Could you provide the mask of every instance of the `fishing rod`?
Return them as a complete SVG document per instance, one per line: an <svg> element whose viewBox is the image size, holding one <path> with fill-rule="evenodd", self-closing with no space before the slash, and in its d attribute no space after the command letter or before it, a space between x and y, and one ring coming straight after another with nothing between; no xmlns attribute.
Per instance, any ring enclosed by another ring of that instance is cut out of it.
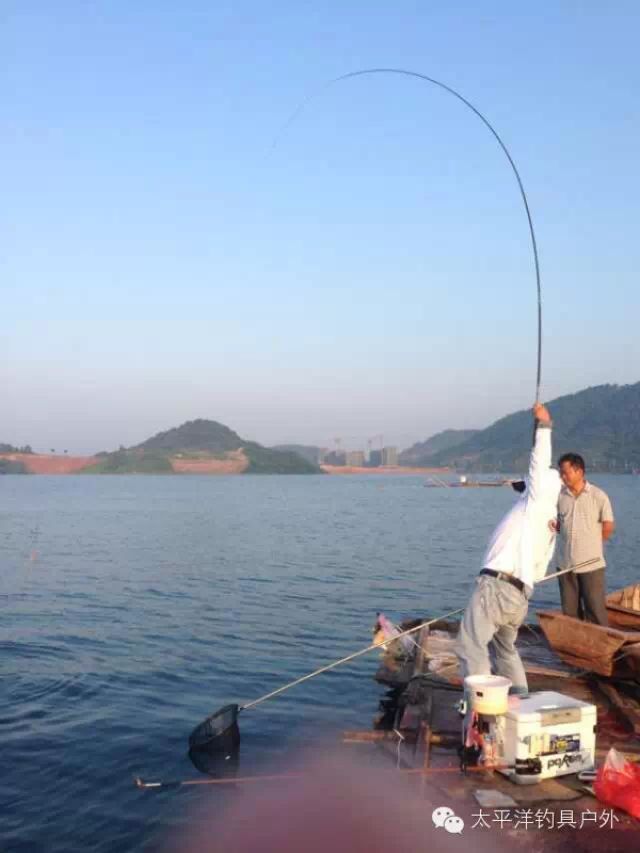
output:
<svg viewBox="0 0 640 853"><path fill-rule="evenodd" d="M537 305L537 357L535 402L539 401L542 375L542 304L540 268L536 237L529 203L519 171L511 154L502 138L486 116L472 103L454 88L436 79L421 73L401 68L368 68L345 73L326 82L318 89L304 98L293 111L276 136L270 149L274 150L279 140L310 103L329 88L344 81L369 75L397 75L417 79L435 86L456 98L478 117L496 140L507 159L515 177L526 214L535 270Z"/></svg>
<svg viewBox="0 0 640 853"><path fill-rule="evenodd" d="M303 772L286 773L223 778L215 779L211 778L162 781L146 781L139 777L134 777L134 785L139 789L164 789L208 785L230 785L305 779L313 779L317 778L313 773ZM428 775L436 773L461 773L458 766L407 768L378 768L375 773L403 773L409 775ZM486 768L482 766L471 766L465 769L471 772L484 772ZM491 769L502 770L514 770L516 765L500 765Z"/></svg>
<svg viewBox="0 0 640 853"><path fill-rule="evenodd" d="M282 693L297 685L379 648L381 644L377 642L321 667L282 686L244 705L232 704L225 705L210 715L194 729L189 737L190 749L196 750L205 748L210 751L213 747L228 756L238 746L240 738L237 720L240 713ZM137 787L144 788L180 787L184 785L209 784L209 780L192 780L184 782L162 782L146 783L138 776L134 780ZM459 608L441 616L421 623L397 635L394 639L412 634L441 620L462 613L465 608Z"/></svg>
<svg viewBox="0 0 640 853"><path fill-rule="evenodd" d="M321 674L334 669L380 647L380 643L376 642L346 656L316 669L244 705L229 704L220 708L195 727L188 739L190 748L196 750L206 748L210 751L214 746L229 755L239 742L240 737L237 721L240 713L256 706L288 690ZM425 621L397 635L396 639L412 634L441 620L463 612L464 608L459 608L436 618Z"/></svg>
<svg viewBox="0 0 640 853"><path fill-rule="evenodd" d="M252 776L223 778L215 779L211 778L163 781L154 781L148 782L139 777L134 777L134 785L140 789L161 789L174 788L203 785L229 785L250 783L257 782L265 782L304 778L305 774L301 773L283 773L281 774L259 775Z"/></svg>
<svg viewBox="0 0 640 853"><path fill-rule="evenodd" d="M381 644L379 642L370 644L370 645L341 659L320 668L285 685L267 694L240 707L240 710L246 710L259 704L289 689L294 686L352 660L368 652L378 648ZM429 620L396 635L393 639L398 639L409 635L433 624L441 620L462 612L465 608L460 608L437 618Z"/></svg>
<svg viewBox="0 0 640 853"><path fill-rule="evenodd" d="M566 574L586 567L592 565L600 560L598 556L559 571L554 572L546 576L539 581L537 581L534 588L541 584Z"/></svg>
<svg viewBox="0 0 640 853"><path fill-rule="evenodd" d="M534 590L541 584L569 573L586 567L592 565L601 559L598 557L594 557L570 567L551 573L535 583ZM381 645L386 645L404 635L402 634L398 634L378 644ZM418 644L411 638L409 638L417 648L420 648ZM396 630L399 627L391 623ZM445 616L441 617L441 619L448 618Z"/></svg>

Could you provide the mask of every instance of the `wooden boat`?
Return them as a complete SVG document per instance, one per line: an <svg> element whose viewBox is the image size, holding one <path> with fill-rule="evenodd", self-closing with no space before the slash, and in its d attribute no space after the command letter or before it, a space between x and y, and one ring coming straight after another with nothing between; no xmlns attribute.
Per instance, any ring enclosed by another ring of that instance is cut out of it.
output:
<svg viewBox="0 0 640 853"><path fill-rule="evenodd" d="M372 729L343 731L342 741L364 756L384 755L409 780L418 779L422 795L433 804L448 803L467 820L472 818L482 800L507 796L515 808L544 810L560 819L568 804L574 813L589 812L601 807L590 788L574 776L546 779L533 786L515 784L501 774L479 768L471 768L461 774L458 752L461 736L461 719L456 706L462 695L462 682L453 645L459 623L442 621L413 635L415 641L409 654L402 649L398 641L389 641L382 647L376 681L387 688ZM598 721L596 752L597 763L601 764L612 745L629 760L636 761L640 758L640 686L626 682L622 693L609 679L599 679L572 672L559 660L554 669L545 665L551 654L537 625L521 627L518 644L526 668L530 691L553 690L596 705ZM621 811L616 811L616 830L607 830L607 847L611 850L632 849L638 823ZM556 851L561 847L550 843L549 827L536 825L525 833L530 849ZM596 853L602 849L602 833L588 829L586 822L580 838L582 850ZM405 630L424 621L415 619L400 623ZM503 804L496 799L489 807Z"/></svg>
<svg viewBox="0 0 640 853"><path fill-rule="evenodd" d="M623 588L607 595L606 603L610 626L621 629L640 631L640 582Z"/></svg>
<svg viewBox="0 0 640 853"><path fill-rule="evenodd" d="M635 646L640 643L640 632L623 631L617 628L603 626L570 617L556 611L539 611L537 615L543 632L549 644L562 660L572 666L604 676L620 678L635 678L638 674L636 670L638 659Z"/></svg>
<svg viewBox="0 0 640 853"><path fill-rule="evenodd" d="M361 740L385 739L388 734L425 718L424 712L428 711L432 729L441 732L444 738L459 743L459 718L454 711L455 690L462 696L462 680L454 645L459 622L442 620L414 635L413 650L408 654L393 640L381 647L381 660L374 680L390 689L387 699L381 702L380 713L374 725L378 731L372 736L361 736ZM601 678L592 671L578 671L553 658L544 641L545 631L536 625L521 625L518 634L518 646L526 672L530 692L552 690L597 705L600 730L598 754L602 759L611 745L631 754L636 761L640 758L640 643L627 643L630 634L593 625L588 626L612 633L615 644L621 639L615 634L623 634L626 657L637 662L638 680L616 681L610 678ZM413 627L423 620L404 620L399 627L403 630ZM571 618L552 612L551 617ZM619 729L616 720L625 728Z"/></svg>

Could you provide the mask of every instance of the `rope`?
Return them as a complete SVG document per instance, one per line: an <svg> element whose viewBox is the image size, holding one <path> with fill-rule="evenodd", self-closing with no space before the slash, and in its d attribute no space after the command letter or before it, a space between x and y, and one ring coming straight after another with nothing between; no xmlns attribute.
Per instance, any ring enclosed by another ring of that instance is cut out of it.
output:
<svg viewBox="0 0 640 853"><path fill-rule="evenodd" d="M290 116L274 139L271 150L275 148L278 141L298 117L309 103L330 87L345 80L367 75L382 74L401 75L421 80L432 84L452 95L472 111L483 123L495 138L507 159L515 177L526 213L534 262L537 300L537 357L535 402L540 400L542 365L542 310L541 279L537 243L529 204L521 177L513 159L503 140L488 119L469 101L452 87L424 74L400 68L370 68L347 73L327 81L323 86L303 99Z"/></svg>

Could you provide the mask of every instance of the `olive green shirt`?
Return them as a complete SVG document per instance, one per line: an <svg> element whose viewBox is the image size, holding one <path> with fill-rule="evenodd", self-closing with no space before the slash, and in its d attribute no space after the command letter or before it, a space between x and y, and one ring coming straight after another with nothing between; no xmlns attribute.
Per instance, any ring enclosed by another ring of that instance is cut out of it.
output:
<svg viewBox="0 0 640 853"><path fill-rule="evenodd" d="M576 498L565 485L561 490L558 501L558 522L559 526L558 545L558 566L562 569L571 567L594 558L598 558L596 562L582 569L578 569L576 573L590 572L605 567L602 533L602 522L614 522L613 512L609 498L603 490L586 481L584 488Z"/></svg>

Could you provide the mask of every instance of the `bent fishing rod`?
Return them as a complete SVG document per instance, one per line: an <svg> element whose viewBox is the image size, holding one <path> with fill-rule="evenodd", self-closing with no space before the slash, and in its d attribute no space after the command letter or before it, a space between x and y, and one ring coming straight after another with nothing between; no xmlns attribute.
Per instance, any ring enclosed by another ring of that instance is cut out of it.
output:
<svg viewBox="0 0 640 853"><path fill-rule="evenodd" d="M540 400L542 365L542 311L541 280L536 238L529 203L520 174L513 158L506 145L496 130L483 113L461 94L449 85L427 75L405 69L395 68L371 68L346 73L327 82L316 92L305 98L293 112L274 141L272 150L282 135L292 124L310 102L329 87L341 82L363 76L385 74L414 78L433 85L453 96L475 114L487 128L495 139L506 157L516 180L527 218L534 262L537 302L537 360L535 402ZM378 648L381 643L373 643L365 648L318 669L241 706L234 704L225 706L208 717L194 729L189 740L192 747L220 742L231 732L236 731L238 738L237 719L239 713L278 695L295 686ZM402 638L442 620L463 612L463 607L433 619L398 634L393 639Z"/></svg>
<svg viewBox="0 0 640 853"><path fill-rule="evenodd" d="M277 143L310 103L331 87L339 83L364 76L381 75L395 75L419 80L430 84L453 96L479 118L495 139L506 157L515 178L524 207L528 225L535 272L537 307L537 356L535 401L539 402L542 376L542 309L541 278L537 243L530 206L521 176L513 158L505 143L495 128L484 114L472 103L453 87L425 74L401 68L368 68L345 73L326 82L317 90L304 98L291 114L274 139L270 150L275 149Z"/></svg>

